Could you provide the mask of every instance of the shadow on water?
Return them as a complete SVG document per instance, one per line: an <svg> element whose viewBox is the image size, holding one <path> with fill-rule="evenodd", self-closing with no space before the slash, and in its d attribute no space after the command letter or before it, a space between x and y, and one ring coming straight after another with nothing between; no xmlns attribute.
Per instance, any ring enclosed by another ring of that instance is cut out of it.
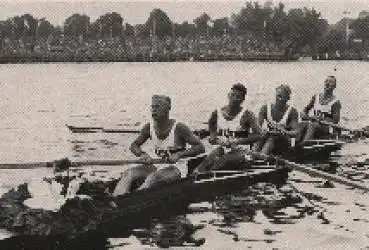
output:
<svg viewBox="0 0 369 250"><path fill-rule="evenodd" d="M73 240L67 240L59 238L52 237L38 236L14 236L10 238L0 241L0 249L17 250L31 250L35 249L44 250L49 250L56 249L54 250L79 249L108 249L109 244L106 236L95 236L93 237L84 238L80 238Z"/></svg>
<svg viewBox="0 0 369 250"><path fill-rule="evenodd" d="M71 239L59 237L43 236L30 236L22 235L14 236L4 240L0 241L0 249L18 250L23 249L32 249L46 250L53 249L57 250L72 249L111 249L116 247L120 247L133 244L128 242L122 242L118 244L112 244L111 238L122 240L128 239L128 237L133 236L137 238L139 244L149 246L156 246L166 248L173 246L185 246L183 245L200 246L206 241L202 238L198 239L193 238L193 233L204 226L200 225L194 225L183 215L177 215L175 216L164 216L160 218L154 218L143 220L137 217L137 225L142 227L134 229L126 229L118 227L111 228L107 231L102 231L91 233Z"/></svg>

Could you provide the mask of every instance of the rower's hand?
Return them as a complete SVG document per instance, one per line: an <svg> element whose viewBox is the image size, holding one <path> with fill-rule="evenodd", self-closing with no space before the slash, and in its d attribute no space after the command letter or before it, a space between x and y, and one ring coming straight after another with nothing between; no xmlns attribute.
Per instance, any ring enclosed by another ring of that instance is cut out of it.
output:
<svg viewBox="0 0 369 250"><path fill-rule="evenodd" d="M152 158L148 153L144 152L140 157L140 161L141 160L147 164L151 164L153 163L153 159Z"/></svg>
<svg viewBox="0 0 369 250"><path fill-rule="evenodd" d="M278 124L276 122L272 121L268 121L268 127L272 129L274 129L278 127Z"/></svg>
<svg viewBox="0 0 369 250"><path fill-rule="evenodd" d="M169 155L168 160L169 163L174 164L179 160L182 156L180 152L179 152L177 153L176 153Z"/></svg>
<svg viewBox="0 0 369 250"><path fill-rule="evenodd" d="M300 114L301 120L305 121L309 121L310 120L310 116L306 113L305 112L301 112Z"/></svg>
<svg viewBox="0 0 369 250"><path fill-rule="evenodd" d="M268 131L268 135L272 136L276 136L281 134L279 132L275 130L270 130L272 131Z"/></svg>
<svg viewBox="0 0 369 250"><path fill-rule="evenodd" d="M231 148L235 145L235 141L233 139L229 138L222 138L222 140L219 140L219 144L224 147L227 148Z"/></svg>
<svg viewBox="0 0 369 250"><path fill-rule="evenodd" d="M195 168L192 173L193 175L197 175L200 174L200 169L199 168Z"/></svg>
<svg viewBox="0 0 369 250"><path fill-rule="evenodd" d="M319 122L321 120L320 117L316 116L310 116L309 119L310 121L315 122Z"/></svg>
<svg viewBox="0 0 369 250"><path fill-rule="evenodd" d="M215 136L210 136L208 140L210 144L214 145L217 144L218 140L219 139Z"/></svg>
<svg viewBox="0 0 369 250"><path fill-rule="evenodd" d="M282 131L278 130L274 129L276 130L272 130L268 131L268 134L272 136L278 136L283 135Z"/></svg>

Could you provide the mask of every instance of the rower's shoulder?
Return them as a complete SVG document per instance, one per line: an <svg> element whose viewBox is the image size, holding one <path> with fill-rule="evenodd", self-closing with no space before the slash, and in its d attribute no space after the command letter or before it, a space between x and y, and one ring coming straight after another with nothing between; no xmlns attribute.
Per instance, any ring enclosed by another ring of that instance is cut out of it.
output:
<svg viewBox="0 0 369 250"><path fill-rule="evenodd" d="M336 99L332 106L336 108L341 108L341 101L338 99Z"/></svg>
<svg viewBox="0 0 369 250"><path fill-rule="evenodd" d="M299 112L296 107L292 106L291 105L291 109L290 114L293 115L298 115L299 113Z"/></svg>
<svg viewBox="0 0 369 250"><path fill-rule="evenodd" d="M176 128L175 128L178 132L190 130L189 126L183 122L181 122L177 121L176 124Z"/></svg>
<svg viewBox="0 0 369 250"><path fill-rule="evenodd" d="M174 131L176 136L183 137L183 136L186 137L193 134L193 133L189 126L183 122L176 122L176 126Z"/></svg>

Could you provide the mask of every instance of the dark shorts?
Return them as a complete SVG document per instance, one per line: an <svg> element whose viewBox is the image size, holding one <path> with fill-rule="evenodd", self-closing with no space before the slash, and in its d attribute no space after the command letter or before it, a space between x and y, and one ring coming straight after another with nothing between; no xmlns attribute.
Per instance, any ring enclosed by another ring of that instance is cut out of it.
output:
<svg viewBox="0 0 369 250"><path fill-rule="evenodd" d="M291 142L289 137L285 136L275 136L273 137L274 141L274 147L272 153L276 155L282 155L286 153L291 150Z"/></svg>

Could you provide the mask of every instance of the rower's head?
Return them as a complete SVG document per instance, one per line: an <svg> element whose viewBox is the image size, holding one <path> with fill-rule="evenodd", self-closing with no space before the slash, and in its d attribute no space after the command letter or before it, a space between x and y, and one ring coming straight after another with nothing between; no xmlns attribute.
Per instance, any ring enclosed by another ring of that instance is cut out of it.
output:
<svg viewBox="0 0 369 250"><path fill-rule="evenodd" d="M169 116L169 112L171 108L171 100L168 96L162 95L153 95L152 98L151 109L152 117L154 120L158 120Z"/></svg>
<svg viewBox="0 0 369 250"><path fill-rule="evenodd" d="M276 103L278 103L282 104L286 103L290 100L291 92L292 92L290 87L289 86L285 84L280 84L276 89Z"/></svg>
<svg viewBox="0 0 369 250"><path fill-rule="evenodd" d="M324 86L324 93L327 94L332 94L334 90L336 87L336 77L334 76L329 76L325 79Z"/></svg>
<svg viewBox="0 0 369 250"><path fill-rule="evenodd" d="M244 85L240 83L235 83L231 88L231 89L228 94L229 104L232 105L241 105L241 104L245 99L245 97L247 93L247 89Z"/></svg>

